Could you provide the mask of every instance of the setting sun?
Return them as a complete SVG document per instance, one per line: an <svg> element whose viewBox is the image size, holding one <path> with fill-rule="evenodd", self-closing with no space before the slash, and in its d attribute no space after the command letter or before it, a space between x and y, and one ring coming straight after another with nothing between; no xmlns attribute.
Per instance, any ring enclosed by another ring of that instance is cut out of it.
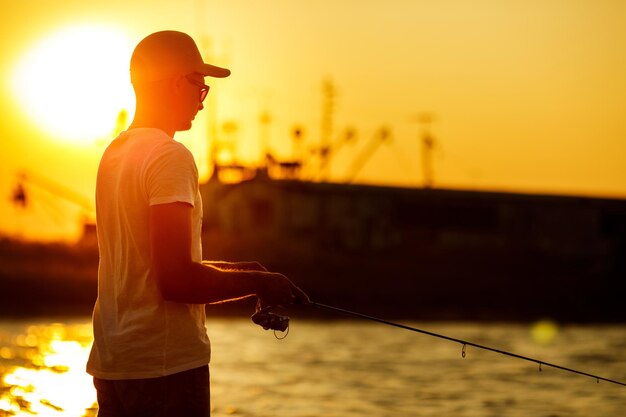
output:
<svg viewBox="0 0 626 417"><path fill-rule="evenodd" d="M119 32L107 27L89 26L76 26L57 32L42 40L25 54L15 70L11 85L24 113L36 123L42 130L61 141L72 143L89 143L112 134L125 117L134 105L132 90L129 82L128 65L133 43Z"/></svg>

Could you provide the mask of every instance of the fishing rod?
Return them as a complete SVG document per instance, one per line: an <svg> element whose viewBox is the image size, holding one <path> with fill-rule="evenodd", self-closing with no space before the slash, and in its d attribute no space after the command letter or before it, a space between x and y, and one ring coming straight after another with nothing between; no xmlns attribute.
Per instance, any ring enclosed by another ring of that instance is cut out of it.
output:
<svg viewBox="0 0 626 417"><path fill-rule="evenodd" d="M626 386L626 383L573 369L532 358L478 344L471 342L424 330L400 324L356 312L319 303L313 302L310 305L315 308L329 310L360 318L407 330L439 338L458 343L462 345L462 357L465 358L466 354L466 347L470 346L504 355L538 364L540 372L543 366L555 368L564 371L581 375L595 379L598 382L603 381L623 386Z"/></svg>

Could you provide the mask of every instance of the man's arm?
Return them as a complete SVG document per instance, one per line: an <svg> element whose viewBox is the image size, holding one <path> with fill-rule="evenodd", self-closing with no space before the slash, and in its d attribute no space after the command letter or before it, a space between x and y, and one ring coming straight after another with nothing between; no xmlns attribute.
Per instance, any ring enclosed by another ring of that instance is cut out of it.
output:
<svg viewBox="0 0 626 417"><path fill-rule="evenodd" d="M151 206L149 210L151 253L151 260L162 295L167 301L198 304L208 304L241 298L253 295L258 296L263 305L287 305L295 302L304 303L310 302L307 296L287 278L281 274L255 270L225 270L211 265L192 261L191 256L192 228L192 207L186 203L169 203Z"/></svg>
<svg viewBox="0 0 626 417"><path fill-rule="evenodd" d="M209 265L222 270L227 270L250 271L260 271L269 272L263 265L258 262L254 261L235 262L221 261L213 261L203 260L202 263L204 265Z"/></svg>

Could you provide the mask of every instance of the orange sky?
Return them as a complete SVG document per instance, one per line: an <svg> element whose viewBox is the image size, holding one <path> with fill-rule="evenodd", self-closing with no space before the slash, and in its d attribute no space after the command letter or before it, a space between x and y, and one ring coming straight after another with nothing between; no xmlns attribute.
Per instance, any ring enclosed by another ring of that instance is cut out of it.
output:
<svg viewBox="0 0 626 417"><path fill-rule="evenodd" d="M78 208L40 190L33 190L33 204L24 212L10 203L17 170L28 170L90 197L93 193L98 158L109 138L107 134L69 142L35 120L33 109L17 102L14 83L16 68L38 44L73 26L103 27L127 42L128 52L145 34L164 29L184 30L198 39L208 38L202 51L233 70L231 78L211 82L212 109L199 119L192 131L177 135L194 153L205 174L209 138L214 134L233 143L241 160L257 162L262 134L259 121L262 111L271 114L269 145L278 156L292 157L291 130L295 124L305 127L307 147L319 142L323 79L331 77L337 90L334 118L335 135L352 126L357 130L357 143L342 149L332 163L330 179L344 181L352 162L382 125L392 130L392 143L381 146L357 177L357 181L417 186L423 184L416 114L427 111L437 115L431 130L438 144L433 157L436 187L593 195L626 196L626 116L626 2L619 0L542 1L514 0L391 0L330 0L204 1L200 0L162 1L3 1L0 26L1 123L0 164L0 234L52 238L76 236ZM77 103L57 102L48 86L55 84L45 66L33 81L36 93L48 98L53 118L78 124L77 118L58 110ZM95 70L79 87L96 91L102 104L112 70L102 73ZM221 127L226 122L235 122L238 132L226 136ZM101 117L114 131L115 112ZM79 107L105 113L87 99ZM49 63L62 72L64 60ZM206 120L215 120L210 130Z"/></svg>

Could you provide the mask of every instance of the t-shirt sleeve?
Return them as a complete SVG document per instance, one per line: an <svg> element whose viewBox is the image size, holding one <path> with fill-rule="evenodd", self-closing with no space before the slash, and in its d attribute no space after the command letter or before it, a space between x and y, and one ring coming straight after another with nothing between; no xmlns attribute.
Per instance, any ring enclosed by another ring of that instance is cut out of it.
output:
<svg viewBox="0 0 626 417"><path fill-rule="evenodd" d="M146 169L146 189L149 206L177 202L189 203L193 208L198 188L198 171L192 155L182 144L173 141L160 146L153 151Z"/></svg>

